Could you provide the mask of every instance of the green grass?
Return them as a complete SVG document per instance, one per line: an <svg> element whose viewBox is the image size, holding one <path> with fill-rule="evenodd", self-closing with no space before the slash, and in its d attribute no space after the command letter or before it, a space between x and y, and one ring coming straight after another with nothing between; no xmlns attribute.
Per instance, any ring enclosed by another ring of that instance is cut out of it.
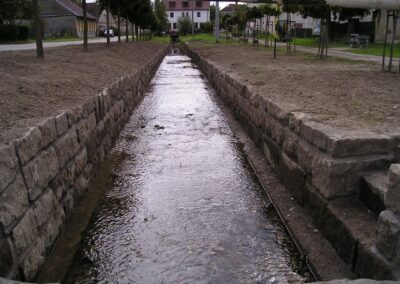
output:
<svg viewBox="0 0 400 284"><path fill-rule="evenodd" d="M79 41L83 40L83 38L68 36L64 36L66 37L50 37L45 39L44 42L64 42L75 41ZM89 39L91 39L90 37Z"/></svg>
<svg viewBox="0 0 400 284"><path fill-rule="evenodd" d="M383 54L383 44L381 43L372 43L370 44L369 44L368 48L361 48L353 49L349 49L350 52L358 54L369 55L382 56ZM394 49L394 57L400 57L400 49L398 45L396 45ZM386 55L389 56L390 54L390 47L387 47L386 50Z"/></svg>
<svg viewBox="0 0 400 284"><path fill-rule="evenodd" d="M181 42L187 42L185 43L196 42L202 42L212 44L216 44L213 34L200 33L199 34L195 34L194 36L190 35L180 36L179 38ZM152 40L158 42L165 43L169 43L170 41L170 37L168 36L153 36ZM226 36L225 34L221 34L220 39L220 43L223 44L238 44L238 42L236 41L226 40Z"/></svg>

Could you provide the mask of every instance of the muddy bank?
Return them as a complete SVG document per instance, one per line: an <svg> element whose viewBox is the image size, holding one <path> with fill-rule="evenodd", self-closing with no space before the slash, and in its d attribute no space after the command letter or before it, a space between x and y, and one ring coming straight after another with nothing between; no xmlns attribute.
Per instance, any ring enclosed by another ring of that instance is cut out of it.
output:
<svg viewBox="0 0 400 284"><path fill-rule="evenodd" d="M29 127L50 116L59 114L64 110L70 109L84 102L120 77L135 73L138 69L155 56L165 45L153 42L121 44L113 43L109 49L103 44L90 44L90 52L83 54L81 46L70 46L47 49L45 61L37 60L33 51L4 52L0 53L0 104L0 145L24 133Z"/></svg>

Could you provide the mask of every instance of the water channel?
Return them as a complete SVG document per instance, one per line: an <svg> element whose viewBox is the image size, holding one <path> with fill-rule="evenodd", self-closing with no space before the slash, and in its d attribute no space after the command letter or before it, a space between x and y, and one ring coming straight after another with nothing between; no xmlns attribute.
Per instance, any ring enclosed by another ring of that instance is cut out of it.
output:
<svg viewBox="0 0 400 284"><path fill-rule="evenodd" d="M125 158L113 171L113 185L105 193L97 207L66 279L67 283L299 283L310 279L303 262L273 207L269 203L256 176L247 161L240 144L231 131L227 122L215 99L214 91L198 69L186 55L172 54L165 58L152 81L148 92L129 120L112 151L122 153Z"/></svg>

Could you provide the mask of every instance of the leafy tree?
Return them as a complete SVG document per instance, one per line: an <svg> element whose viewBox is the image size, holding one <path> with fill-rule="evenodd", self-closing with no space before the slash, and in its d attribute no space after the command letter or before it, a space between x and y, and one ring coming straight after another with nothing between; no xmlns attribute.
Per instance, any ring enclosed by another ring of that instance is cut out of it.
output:
<svg viewBox="0 0 400 284"><path fill-rule="evenodd" d="M0 24L2 23L6 23L14 25L16 21L17 20L30 19L32 16L32 2L29 0L0 0Z"/></svg>
<svg viewBox="0 0 400 284"><path fill-rule="evenodd" d="M192 23L190 18L188 17L180 17L178 20L178 28L181 34L185 35L190 32L191 32L192 28Z"/></svg>
<svg viewBox="0 0 400 284"><path fill-rule="evenodd" d="M248 21L248 7L243 5L238 5L240 6L237 6L233 15L232 20L233 24L237 25L237 26L239 30L243 30L245 27Z"/></svg>
<svg viewBox="0 0 400 284"><path fill-rule="evenodd" d="M156 30L160 35L160 33L168 30L169 26L168 18L167 18L165 5L164 4L161 0L155 0L154 5L154 12L156 19L157 23L156 24Z"/></svg>

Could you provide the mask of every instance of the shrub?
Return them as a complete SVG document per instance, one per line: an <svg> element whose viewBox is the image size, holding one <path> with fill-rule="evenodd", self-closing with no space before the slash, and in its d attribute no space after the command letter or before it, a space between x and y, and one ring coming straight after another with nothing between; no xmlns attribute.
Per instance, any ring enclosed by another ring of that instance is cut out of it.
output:
<svg viewBox="0 0 400 284"><path fill-rule="evenodd" d="M206 23L201 23L200 26L200 32L205 33L213 33L213 22L204 22Z"/></svg>
<svg viewBox="0 0 400 284"><path fill-rule="evenodd" d="M21 40L26 40L29 38L30 34L30 28L26 26L19 26L7 24L3 24L1 25L0 26L0 41L7 42L9 42Z"/></svg>
<svg viewBox="0 0 400 284"><path fill-rule="evenodd" d="M18 40L19 30L18 26L7 24L2 24L4 25L0 25L0 41L16 41Z"/></svg>
<svg viewBox="0 0 400 284"><path fill-rule="evenodd" d="M27 40L29 38L30 34L30 28L26 26L19 26L19 31L18 40Z"/></svg>

